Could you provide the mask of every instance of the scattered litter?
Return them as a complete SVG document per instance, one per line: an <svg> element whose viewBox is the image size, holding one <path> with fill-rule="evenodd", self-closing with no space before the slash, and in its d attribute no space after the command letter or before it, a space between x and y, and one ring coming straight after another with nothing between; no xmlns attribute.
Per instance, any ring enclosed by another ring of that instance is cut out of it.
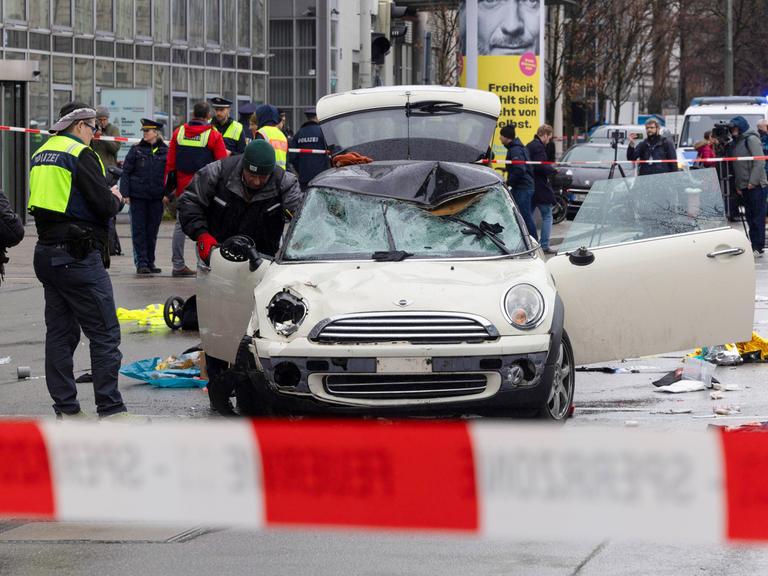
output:
<svg viewBox="0 0 768 576"><path fill-rule="evenodd" d="M680 380L669 385L656 387L654 392L673 393L682 393L699 391L704 390L707 388L704 382L695 380Z"/></svg>
<svg viewBox="0 0 768 576"><path fill-rule="evenodd" d="M78 377L75 381L77 384L84 383L89 383L93 382L93 378L91 373L86 372Z"/></svg>
<svg viewBox="0 0 768 576"><path fill-rule="evenodd" d="M712 377L716 366L709 362L693 357L689 357L684 360L684 364L682 374L682 379L702 382L706 388L712 388Z"/></svg>
<svg viewBox="0 0 768 576"><path fill-rule="evenodd" d="M663 414L667 415L690 414L694 410L687 408L674 408L672 409L656 411L651 411L650 414Z"/></svg>
<svg viewBox="0 0 768 576"><path fill-rule="evenodd" d="M172 356L164 359L157 357L141 360L122 367L119 372L126 376L149 383L154 386L172 388L202 388L207 386L208 380L201 378L200 364L202 355L199 351L187 354L183 354L177 357Z"/></svg>
<svg viewBox="0 0 768 576"><path fill-rule="evenodd" d="M138 325L156 327L162 326L167 327L164 317L162 304L151 304L143 309L133 309L117 308L117 317L119 321L134 322Z"/></svg>
<svg viewBox="0 0 768 576"><path fill-rule="evenodd" d="M719 391L714 391L710 393L710 398L713 400L719 400L723 398L724 396L722 392L722 391L717 390Z"/></svg>
<svg viewBox="0 0 768 576"><path fill-rule="evenodd" d="M697 349L687 357L694 357L709 362L718 366L735 366L744 362L737 348L736 344L727 344L710 347L705 347Z"/></svg>
<svg viewBox="0 0 768 576"><path fill-rule="evenodd" d="M768 341L755 332L752 332L752 339L748 342L737 343L736 347L744 362L762 362L768 360Z"/></svg>
<svg viewBox="0 0 768 576"><path fill-rule="evenodd" d="M575 408L580 411L591 412L646 412L647 408L627 407L614 407L596 406L592 407L588 406L580 406L580 405Z"/></svg>
<svg viewBox="0 0 768 576"><path fill-rule="evenodd" d="M4 357L0 358L0 365L6 365L10 363L11 361L11 357L9 356Z"/></svg>
<svg viewBox="0 0 768 576"><path fill-rule="evenodd" d="M717 406L713 408L713 413L720 416L730 416L740 414L741 410L739 406Z"/></svg>
<svg viewBox="0 0 768 576"><path fill-rule="evenodd" d="M713 387L715 390L726 391L736 391L740 390L740 386L737 384L723 384L719 382L714 382L713 378Z"/></svg>
<svg viewBox="0 0 768 576"><path fill-rule="evenodd" d="M31 368L28 366L18 366L17 369L17 377L19 380L26 379L30 378L31 374Z"/></svg>
<svg viewBox="0 0 768 576"><path fill-rule="evenodd" d="M662 373L665 371L658 367L633 366L627 367L620 367L622 368L605 366L591 367L584 366L576 368L576 371L581 372L592 372L612 374L626 374L633 373L631 374L644 373Z"/></svg>
<svg viewBox="0 0 768 576"><path fill-rule="evenodd" d="M633 420L628 420L624 423L626 427L638 427L639 425L639 421Z"/></svg>

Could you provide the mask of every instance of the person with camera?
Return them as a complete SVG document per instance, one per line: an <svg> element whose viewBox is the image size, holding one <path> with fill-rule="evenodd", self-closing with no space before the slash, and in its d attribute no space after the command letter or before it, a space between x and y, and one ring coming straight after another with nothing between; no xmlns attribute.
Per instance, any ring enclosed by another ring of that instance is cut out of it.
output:
<svg viewBox="0 0 768 576"><path fill-rule="evenodd" d="M531 165L526 164L506 164L507 179L506 183L513 198L519 209L530 235L538 240L536 228L532 213L532 205L534 193L534 184ZM527 149L516 135L515 126L511 124L507 124L500 129L500 140L507 149L506 161L513 161L526 162L531 159Z"/></svg>
<svg viewBox="0 0 768 576"><path fill-rule="evenodd" d="M754 257L759 259L763 256L765 241L766 199L768 180L766 176L765 161L761 159L733 161L732 166L736 192L741 198L745 208L747 224ZM728 126L733 140L730 146L730 155L738 157L755 157L763 155L763 149L760 137L755 131L750 129L748 121L742 116L736 116L729 121Z"/></svg>
<svg viewBox="0 0 768 576"><path fill-rule="evenodd" d="M20 243L24 236L24 228L17 214L12 209L8 199L0 190L0 283L3 279L4 273L4 266L8 261L6 253L7 249Z"/></svg>
<svg viewBox="0 0 768 576"><path fill-rule="evenodd" d="M628 135L629 141L626 158L630 161L642 160L638 167L638 176L660 174L678 171L676 151L674 145L668 138L661 136L659 122L653 118L649 118L645 124L646 138L638 144L636 140L637 136L633 132ZM651 160L667 160L667 162L651 163L644 162Z"/></svg>
<svg viewBox="0 0 768 576"><path fill-rule="evenodd" d="M77 399L77 389L73 373L73 356L79 342L81 327L89 341L94 390L98 416L122 419L127 413L118 386L118 373L122 357L119 347L121 338L111 282L106 270L109 265L107 238L109 220L119 212L122 198L116 186L108 187L103 163L89 145L98 129L95 110L82 102L70 102L61 108L60 117L50 129L54 134L33 154L29 176L29 211L34 216L38 239L34 254L34 270L44 289L46 334L45 345L45 374L48 390L54 402L53 408L59 418L80 418L85 416Z"/></svg>

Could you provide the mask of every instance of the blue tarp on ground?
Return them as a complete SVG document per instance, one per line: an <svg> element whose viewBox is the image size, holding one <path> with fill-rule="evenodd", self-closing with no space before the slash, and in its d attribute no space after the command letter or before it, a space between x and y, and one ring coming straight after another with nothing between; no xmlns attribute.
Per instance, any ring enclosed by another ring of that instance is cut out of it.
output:
<svg viewBox="0 0 768 576"><path fill-rule="evenodd" d="M146 382L154 386L169 388L202 388L207 386L207 380L200 379L200 370L197 366L185 369L173 369L157 370L156 366L161 362L162 358L158 357L154 357L137 361L120 368L120 373L125 376Z"/></svg>

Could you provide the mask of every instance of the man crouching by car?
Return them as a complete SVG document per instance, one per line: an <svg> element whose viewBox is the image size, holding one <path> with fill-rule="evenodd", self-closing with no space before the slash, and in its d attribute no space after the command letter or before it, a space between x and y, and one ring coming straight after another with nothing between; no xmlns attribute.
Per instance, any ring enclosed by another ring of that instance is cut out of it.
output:
<svg viewBox="0 0 768 576"><path fill-rule="evenodd" d="M266 140L253 140L246 147L244 154L231 156L209 164L197 172L179 200L179 220L185 234L196 241L198 256L204 263L209 264L212 248L232 236L245 235L253 239L257 252L273 257L278 250L285 223L299 206L302 196L300 185L295 176L276 166L274 149ZM217 378L227 366L210 363L208 367L209 379L209 393L212 407L222 413L226 411L231 390Z"/></svg>

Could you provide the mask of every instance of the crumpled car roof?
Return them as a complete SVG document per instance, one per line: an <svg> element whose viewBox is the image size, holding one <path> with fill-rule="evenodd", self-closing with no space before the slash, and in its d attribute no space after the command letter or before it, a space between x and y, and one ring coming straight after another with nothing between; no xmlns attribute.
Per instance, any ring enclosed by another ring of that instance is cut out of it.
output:
<svg viewBox="0 0 768 576"><path fill-rule="evenodd" d="M353 165L325 171L312 180L311 185L315 187L331 188L364 194L398 199L419 204L427 208L435 207L447 201L502 182L497 173L485 166L449 162L425 161L382 161L366 164Z"/></svg>

